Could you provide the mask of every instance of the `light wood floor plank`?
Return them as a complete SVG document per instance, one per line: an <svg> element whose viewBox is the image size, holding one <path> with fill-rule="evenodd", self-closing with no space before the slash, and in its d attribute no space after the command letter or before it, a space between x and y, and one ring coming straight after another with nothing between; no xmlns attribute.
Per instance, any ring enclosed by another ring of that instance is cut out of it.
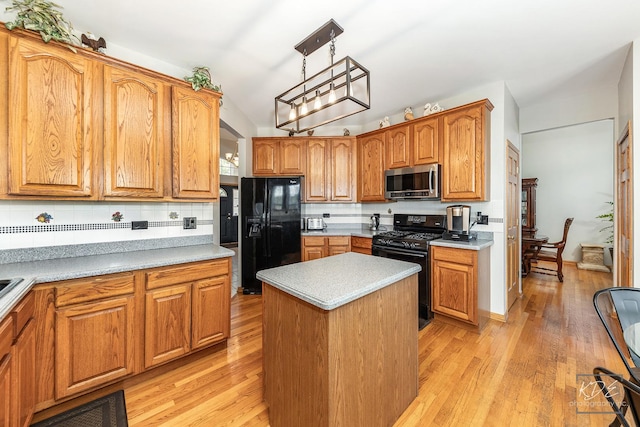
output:
<svg viewBox="0 0 640 427"><path fill-rule="evenodd" d="M554 277L532 274L523 281L524 294L511 309L507 323L491 320L480 335L436 320L419 333L419 394L395 424L402 427L467 425L500 426L566 426L607 425L614 417L609 414L576 414L575 402L579 386L576 374L589 374L597 364L622 373L624 368L593 309L592 297L596 290L611 286L611 274L576 269L572 264L565 267L565 282L561 284ZM260 296L236 295L232 302L231 336L226 349L205 356L194 362L125 389L129 426L269 426L268 409L262 400L262 308Z"/></svg>

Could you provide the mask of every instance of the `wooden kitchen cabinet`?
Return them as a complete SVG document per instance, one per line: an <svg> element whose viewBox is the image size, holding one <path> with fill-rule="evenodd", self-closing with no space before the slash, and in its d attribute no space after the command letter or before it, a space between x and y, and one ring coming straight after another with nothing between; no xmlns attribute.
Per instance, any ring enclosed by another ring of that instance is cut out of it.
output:
<svg viewBox="0 0 640 427"><path fill-rule="evenodd" d="M394 125L384 132L385 138L386 160L386 169L402 168L435 163L441 163L440 155L441 151L440 123L442 119L440 114L432 117L425 117L412 120L410 124Z"/></svg>
<svg viewBox="0 0 640 427"><path fill-rule="evenodd" d="M14 331L13 335L14 339L11 351L12 372L11 383L11 411L15 426L26 427L30 425L35 410L36 380L36 344L34 310L34 295L30 291L17 305L10 314L13 320Z"/></svg>
<svg viewBox="0 0 640 427"><path fill-rule="evenodd" d="M36 410L41 411L64 401L93 391L112 383L126 380L168 360L177 358L179 352L169 352L171 341L185 343L183 355L224 341L230 335L230 290L231 258L216 259L56 282L39 284L32 291L35 295L35 321L37 361L36 374ZM2 362L0 356L0 372L4 372ZM153 363L144 363L149 358ZM0 323L0 341L2 327Z"/></svg>
<svg viewBox="0 0 640 427"><path fill-rule="evenodd" d="M384 133L376 132L358 138L357 143L358 146L357 151L358 183L357 202L366 202L385 201L384 194L385 149Z"/></svg>
<svg viewBox="0 0 640 427"><path fill-rule="evenodd" d="M304 196L306 202L355 202L355 189L357 164L356 159L356 146L354 138L333 138L331 139L309 139L307 149L307 164L310 165L305 175L305 192Z"/></svg>
<svg viewBox="0 0 640 427"><path fill-rule="evenodd" d="M134 373L137 330L135 318L134 277L133 273L121 273L89 279L77 279L61 283L56 290L55 335L55 398L59 399L88 390Z"/></svg>
<svg viewBox="0 0 640 427"><path fill-rule="evenodd" d="M0 426L10 426L12 422L12 414L11 410L12 398L11 400L12 392L12 354L11 350L13 338L13 319L9 316L0 322Z"/></svg>
<svg viewBox="0 0 640 427"><path fill-rule="evenodd" d="M183 86L172 86L172 148L173 198L179 198L217 200L219 193L219 95L212 92L199 91L195 92L191 87Z"/></svg>
<svg viewBox="0 0 640 427"><path fill-rule="evenodd" d="M290 138L286 139L265 137L261 138L253 138L253 176L297 176L304 175L306 170L306 155L307 143L306 139Z"/></svg>
<svg viewBox="0 0 640 427"><path fill-rule="evenodd" d="M46 46L42 42L18 37L11 37L9 61L8 110L8 194L24 196L56 196L72 198L96 198L95 169L95 154L98 138L96 133L99 128L99 110L95 104L101 90L99 86L99 64L60 46Z"/></svg>
<svg viewBox="0 0 640 427"><path fill-rule="evenodd" d="M372 255L372 238L363 237L355 236L351 236L351 251L368 255Z"/></svg>
<svg viewBox="0 0 640 427"><path fill-rule="evenodd" d="M351 240L350 236L327 236L328 254L329 256L336 255L348 252L350 252L351 247L350 244L350 240Z"/></svg>
<svg viewBox="0 0 640 427"><path fill-rule="evenodd" d="M440 134L442 115L431 117L424 117L414 121L411 127L411 131L413 143L412 166L437 163L442 163L441 155L442 151L441 145L442 141Z"/></svg>
<svg viewBox="0 0 640 427"><path fill-rule="evenodd" d="M196 349L205 347L228 337L230 333L230 329L229 317L225 315L230 312L230 285L228 274L208 279L201 280L193 283L192 296L191 348Z"/></svg>
<svg viewBox="0 0 640 427"><path fill-rule="evenodd" d="M7 59L0 62L0 75L9 77L0 82L0 98L3 104L12 106L0 118L0 156L3 160L0 171L0 199L64 200L145 200L154 201L183 200L215 201L219 193L219 93L208 90L195 91L184 81L81 48L75 53L57 42L45 44L36 32L17 29L10 32L2 27L0 31L0 56Z"/></svg>
<svg viewBox="0 0 640 427"><path fill-rule="evenodd" d="M145 368L158 365L195 350L226 339L230 333L230 257L225 259L158 268L146 273L145 332L144 336Z"/></svg>
<svg viewBox="0 0 640 427"><path fill-rule="evenodd" d="M330 198L329 194L330 188L330 177L328 172L330 153L329 142L324 139L310 139L307 144L307 158L306 162L310 166L305 175L304 186L305 184L304 198L305 202L327 202Z"/></svg>
<svg viewBox="0 0 640 427"><path fill-rule="evenodd" d="M482 328L489 316L490 307L489 248L474 250L435 246L431 245L430 250L431 255L432 309L435 313L478 329Z"/></svg>
<svg viewBox="0 0 640 427"><path fill-rule="evenodd" d="M325 237L311 236L302 236L302 261L307 261L326 257L328 254L327 242Z"/></svg>
<svg viewBox="0 0 640 427"><path fill-rule="evenodd" d="M349 252L351 248L350 236L302 236L302 261L306 261Z"/></svg>
<svg viewBox="0 0 640 427"><path fill-rule="evenodd" d="M412 152L410 126L408 125L404 125L402 126L395 126L386 131L385 132L386 167L388 169L401 168L412 166Z"/></svg>
<svg viewBox="0 0 640 427"><path fill-rule="evenodd" d="M487 100L484 100L446 111L442 116L443 124L443 146L442 201L487 201L489 197L489 185L488 180L490 172L489 164L490 158L490 113L494 106Z"/></svg>
<svg viewBox="0 0 640 427"><path fill-rule="evenodd" d="M165 120L168 109L165 100L166 83L159 79L150 77L144 74L111 66L105 64L104 74L104 195L123 197L151 197L160 198L164 196L163 180L165 148L170 145L170 139L165 132Z"/></svg>
<svg viewBox="0 0 640 427"><path fill-rule="evenodd" d="M154 366L188 353L190 349L191 287L189 283L147 291L145 302L145 369Z"/></svg>

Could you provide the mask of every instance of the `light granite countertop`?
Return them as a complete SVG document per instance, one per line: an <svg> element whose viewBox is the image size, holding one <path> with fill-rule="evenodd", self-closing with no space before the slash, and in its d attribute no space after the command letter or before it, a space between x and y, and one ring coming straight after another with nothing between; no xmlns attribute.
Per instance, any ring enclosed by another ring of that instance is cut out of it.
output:
<svg viewBox="0 0 640 427"><path fill-rule="evenodd" d="M329 257L262 270L257 273L257 278L285 292L324 310L331 310L341 306L421 271L419 264L350 252Z"/></svg>
<svg viewBox="0 0 640 427"><path fill-rule="evenodd" d="M371 230L367 227L354 226L349 228L343 227L336 228L330 227L323 230L312 230L302 231L301 236L351 236L371 238L377 234L385 232L392 229L392 227L387 227L381 226L379 230Z"/></svg>
<svg viewBox="0 0 640 427"><path fill-rule="evenodd" d="M462 249L475 250L477 251L488 247L494 244L493 240L482 239L478 239L466 242L462 241L455 241L442 239L439 239L428 242L432 246L436 246L456 248Z"/></svg>
<svg viewBox="0 0 640 427"><path fill-rule="evenodd" d="M137 270L169 265L222 258L234 256L234 251L212 244L199 245L104 254L96 255L61 258L35 261L0 264L0 278L12 278L19 277L25 279L0 299L0 320L4 318L11 310L35 284L51 282Z"/></svg>

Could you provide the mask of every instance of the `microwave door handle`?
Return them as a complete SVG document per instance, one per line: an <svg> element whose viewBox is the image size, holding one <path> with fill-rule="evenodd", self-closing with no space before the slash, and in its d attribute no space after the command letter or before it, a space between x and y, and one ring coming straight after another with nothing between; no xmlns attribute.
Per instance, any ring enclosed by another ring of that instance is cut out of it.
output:
<svg viewBox="0 0 640 427"><path fill-rule="evenodd" d="M434 170L432 169L430 169L429 174L429 194L432 195L433 195L433 189L434 187L433 183L434 177Z"/></svg>

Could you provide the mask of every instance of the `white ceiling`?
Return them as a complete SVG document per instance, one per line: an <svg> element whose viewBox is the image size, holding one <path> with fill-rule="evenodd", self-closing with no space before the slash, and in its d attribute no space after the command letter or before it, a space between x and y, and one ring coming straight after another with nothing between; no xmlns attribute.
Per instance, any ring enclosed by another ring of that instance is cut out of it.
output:
<svg viewBox="0 0 640 427"><path fill-rule="evenodd" d="M221 84L225 95L258 127L274 127L274 97L300 82L302 55L293 49L296 44L332 18L345 30L336 40L336 60L349 55L371 71L371 110L343 120L345 124L361 125L429 101L445 98L486 83L504 80L520 107L543 102L551 95L570 94L590 86L617 83L631 41L640 38L640 2L636 0L409 0L392 2L381 0L264 0L242 1L198 0L177 1L159 0L56 0L63 8L64 16L81 32L89 31L113 43L189 70L195 66L210 66L215 83ZM328 45L308 56L307 76L329 65Z"/></svg>

